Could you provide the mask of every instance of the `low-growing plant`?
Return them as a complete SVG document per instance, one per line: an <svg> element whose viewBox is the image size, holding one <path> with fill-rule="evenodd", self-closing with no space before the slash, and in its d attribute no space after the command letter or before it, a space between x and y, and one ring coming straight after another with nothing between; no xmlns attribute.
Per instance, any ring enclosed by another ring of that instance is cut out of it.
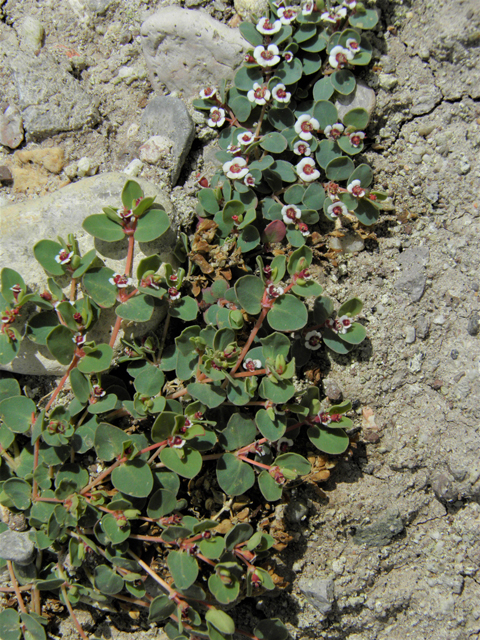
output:
<svg viewBox="0 0 480 640"><path fill-rule="evenodd" d="M301 370L323 346L344 355L365 339L365 328L355 320L363 304L354 297L337 308L311 275L320 236L315 229L320 213L340 226L343 217L358 227L376 221L381 194L369 190L374 175L366 164L354 165L354 157L363 150L368 113L356 107L339 119L335 98L355 91L354 67L369 63L372 49L361 31L376 26L377 13L352 0L337 6L307 1L302 8L271 4L271 16L239 26L252 48L231 87L206 88L195 105L207 111L210 126L223 127L219 133L221 170L208 181L202 177L198 200L198 224L192 236L180 233L175 251L175 264L163 263L157 254L140 259L133 274L136 246L160 238L170 227L168 215L131 180L125 182L120 209L112 206L86 218L82 227L95 238L110 243L129 241L123 274L108 268L94 248L81 256L76 238L38 241L33 253L48 275L48 290L30 293L21 275L9 267L1 271L0 365L14 360L24 338L44 347L67 370L45 406L23 395L15 378L0 380L0 505L25 517L40 560L26 568L6 560L13 585L0 591L16 594L19 609L0 612L0 636L9 640L44 640L40 593L53 590L68 609L82 638L87 637L75 618L74 607L81 602L106 604L113 598L148 611L148 622L168 621L164 629L171 640L229 640L235 632L257 640L282 640L289 634L279 619L263 619L252 632L237 628L224 606L276 586L270 555L278 542L257 519L219 528L219 516L249 491L271 503L281 500L285 486L311 473L309 446L334 457L349 448L350 401L329 407L316 385L302 380ZM163 328L137 339L118 338L122 322L147 323L155 313L163 315ZM117 314L108 345L94 342L89 334L111 308ZM202 506L193 500L194 488L214 487L216 499ZM147 576L156 581L160 596L146 590ZM67 382L72 392L59 399Z"/></svg>

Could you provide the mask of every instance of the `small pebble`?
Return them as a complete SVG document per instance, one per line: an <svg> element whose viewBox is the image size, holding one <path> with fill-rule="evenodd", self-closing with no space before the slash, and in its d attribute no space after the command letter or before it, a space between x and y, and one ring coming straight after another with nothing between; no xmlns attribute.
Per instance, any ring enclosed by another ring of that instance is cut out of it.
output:
<svg viewBox="0 0 480 640"><path fill-rule="evenodd" d="M0 184L6 185L10 185L13 184L13 177L11 172L9 168L5 166L0 166Z"/></svg>
<svg viewBox="0 0 480 640"><path fill-rule="evenodd" d="M457 349L453 349L450 353L450 355L453 360L455 360L457 359L459 355L459 351Z"/></svg>
<svg viewBox="0 0 480 640"><path fill-rule="evenodd" d="M144 165L139 159L133 159L123 171L126 174L132 177L134 177L138 176Z"/></svg>
<svg viewBox="0 0 480 640"><path fill-rule="evenodd" d="M472 336L476 336L479 332L480 327L479 324L479 317L478 312L475 312L470 316L467 327L467 332Z"/></svg>
<svg viewBox="0 0 480 640"><path fill-rule="evenodd" d="M407 344L412 344L415 342L416 338L416 332L415 327L411 326L407 326L406 328L405 326L405 340Z"/></svg>

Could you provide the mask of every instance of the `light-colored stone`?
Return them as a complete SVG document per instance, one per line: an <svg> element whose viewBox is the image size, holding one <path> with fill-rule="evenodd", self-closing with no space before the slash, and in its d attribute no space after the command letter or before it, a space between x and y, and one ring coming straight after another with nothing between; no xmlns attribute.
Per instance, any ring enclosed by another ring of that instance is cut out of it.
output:
<svg viewBox="0 0 480 640"><path fill-rule="evenodd" d="M254 21L254 17L258 19L264 16L269 16L269 7L268 0L234 0L234 7L236 12L245 20L249 20Z"/></svg>
<svg viewBox="0 0 480 640"><path fill-rule="evenodd" d="M367 85L361 81L357 81L355 90L352 94L345 96L338 95L335 104L337 108L340 120L349 110L356 108L362 108L366 110L370 118L374 111L376 103L375 92Z"/></svg>
<svg viewBox="0 0 480 640"><path fill-rule="evenodd" d="M80 177L85 177L92 176L96 174L98 170L98 163L94 161L87 157L83 157L78 161L77 170L77 175Z"/></svg>
<svg viewBox="0 0 480 640"><path fill-rule="evenodd" d="M351 232L346 234L342 237L332 237L329 242L330 248L341 251L345 253L349 253L358 252L363 250L365 245L363 239L356 232Z"/></svg>
<svg viewBox="0 0 480 640"><path fill-rule="evenodd" d="M131 177L137 177L140 173L143 168L144 165L142 161L137 158L134 158L127 166L122 172Z"/></svg>
<svg viewBox="0 0 480 640"><path fill-rule="evenodd" d="M378 78L379 80L380 87L385 90L388 91L392 90L398 83L398 79L392 74L380 73Z"/></svg>
<svg viewBox="0 0 480 640"><path fill-rule="evenodd" d="M158 92L163 92L165 85L170 92L177 91L186 99L196 98L200 90L207 86L218 86L222 79L232 79L235 69L243 63L243 53L247 44L237 29L231 29L203 12L194 10L187 10L176 7L169 7L160 10L148 18L141 26L142 46L152 85Z"/></svg>
<svg viewBox="0 0 480 640"><path fill-rule="evenodd" d="M160 163L166 167L173 143L174 142L163 136L151 136L139 149L140 159L149 164L156 164Z"/></svg>
<svg viewBox="0 0 480 640"><path fill-rule="evenodd" d="M17 148L22 142L24 137L23 120L20 111L14 106L8 106L4 112L0 116L0 144L11 149Z"/></svg>
<svg viewBox="0 0 480 640"><path fill-rule="evenodd" d="M95 246L98 255L108 267L117 272L124 272L127 242L109 243L94 239L82 229L82 221L89 215L101 213L104 206L119 207L122 190L127 178L124 173L111 172L84 179L67 186L52 194L16 205L5 206L0 210L1 230L1 265L10 265L18 271L32 290L44 290L48 277L33 256L33 245L43 238L55 239L58 235L66 239L69 233L75 233L83 255ZM23 341L20 354L5 370L34 375L60 375L65 370L49 354L45 347L39 347L27 339ZM158 253L164 261L174 262L173 252L176 240L176 231L172 229L151 243L141 243L134 259L133 274L141 257ZM162 205L172 221L173 209L168 197L154 185L144 180L137 179L146 196L156 196L156 202ZM91 334L92 339L108 343L108 330L112 325L108 310L103 312L101 324ZM137 325L143 333L150 328L145 325ZM162 319L158 314L152 322L157 324Z"/></svg>
<svg viewBox="0 0 480 640"><path fill-rule="evenodd" d="M36 51L42 47L45 33L44 27L39 20L31 16L26 16L20 23L18 29L18 33L20 40L21 47L24 49Z"/></svg>

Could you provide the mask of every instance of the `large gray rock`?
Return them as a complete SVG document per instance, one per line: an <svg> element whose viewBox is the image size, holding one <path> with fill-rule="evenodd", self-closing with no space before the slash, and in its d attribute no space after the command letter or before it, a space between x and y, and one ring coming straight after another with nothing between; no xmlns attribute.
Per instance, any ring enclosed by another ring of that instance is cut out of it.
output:
<svg viewBox="0 0 480 640"><path fill-rule="evenodd" d="M310 604L314 607L321 613L325 615L331 611L334 600L334 582L332 578L320 575L313 578L301 578L298 584L301 591Z"/></svg>
<svg viewBox="0 0 480 640"><path fill-rule="evenodd" d="M101 119L94 98L85 92L78 81L55 62L51 56L42 51L38 57L19 52L15 56L6 58L7 63L12 69L25 129L30 138L40 140L63 131L71 131L96 124Z"/></svg>
<svg viewBox="0 0 480 640"><path fill-rule="evenodd" d="M160 10L146 20L141 27L142 46L152 85L156 90L163 92L165 85L170 92L177 91L186 99L197 97L200 90L205 87L218 85L222 79L231 79L235 71L242 63L246 43L238 30L229 28L203 12L169 7Z"/></svg>
<svg viewBox="0 0 480 640"><path fill-rule="evenodd" d="M429 253L427 246L408 249L399 255L398 261L403 268L403 274L396 280L395 287L401 291L410 295L412 301L417 302L422 298L426 283L426 272L425 267L428 261Z"/></svg>
<svg viewBox="0 0 480 640"><path fill-rule="evenodd" d="M195 134L194 124L182 100L171 97L155 97L147 105L142 116L139 132L139 136L145 140L154 136L161 136L171 142L170 162L171 170L171 184L175 186L185 159L191 147Z"/></svg>
<svg viewBox="0 0 480 640"><path fill-rule="evenodd" d="M28 532L19 532L8 529L0 534L0 557L5 560L9 560L21 565L29 565L33 560L35 549L33 542L30 540Z"/></svg>
<svg viewBox="0 0 480 640"><path fill-rule="evenodd" d="M56 239L58 235L66 239L69 233L76 233L82 255L95 246L97 253L107 266L123 274L128 242L109 243L95 240L81 228L84 217L102 212L102 208L111 205L118 209L122 189L127 179L124 173L111 172L84 179L46 196L19 204L0 208L2 222L1 255L1 264L16 269L32 289L41 291L45 288L47 277L43 269L35 259L32 250L35 243L42 238ZM20 354L5 370L34 375L60 375L65 370L49 354L45 348L36 345L27 339L22 342ZM177 234L173 228L160 238L150 243L141 243L134 261L133 274L139 259L148 255L158 253L164 261L174 262L173 252ZM156 186L142 179L136 179L147 196L156 196L156 201L162 205L172 220L173 208L166 195L160 192ZM88 338L108 343L108 331L115 319L110 309L102 312L102 322ZM142 324L129 328L129 332L140 330L144 332L153 327ZM157 315L153 320L153 324L158 323L161 318Z"/></svg>
<svg viewBox="0 0 480 640"><path fill-rule="evenodd" d="M376 102L375 91L372 89L362 81L357 81L355 90L352 94L343 96L339 94L335 102L340 120L349 110L356 108L362 108L366 110L370 118L375 110Z"/></svg>
<svg viewBox="0 0 480 640"><path fill-rule="evenodd" d="M393 538L404 530L403 520L397 511L386 512L386 515L377 521L370 525L362 527L357 527L356 532L353 538L354 542L360 545L364 544L370 547L382 547L390 543Z"/></svg>

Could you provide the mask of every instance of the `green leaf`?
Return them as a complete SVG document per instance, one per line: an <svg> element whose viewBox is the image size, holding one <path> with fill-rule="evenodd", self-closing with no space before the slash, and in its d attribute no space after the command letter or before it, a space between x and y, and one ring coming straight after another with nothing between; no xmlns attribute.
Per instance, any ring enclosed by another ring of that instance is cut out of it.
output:
<svg viewBox="0 0 480 640"><path fill-rule="evenodd" d="M277 298L274 303L272 308L267 315L268 322L271 328L277 331L296 331L302 328L306 325L308 318L308 313L304 304L297 298L293 295L289 294L284 294Z"/></svg>
<svg viewBox="0 0 480 640"><path fill-rule="evenodd" d="M7 365L15 358L18 353L20 349L20 337L16 330L12 330L14 333L14 339L6 335L6 333L0 333L0 365Z"/></svg>
<svg viewBox="0 0 480 640"><path fill-rule="evenodd" d="M265 287L261 279L255 276L248 275L240 278L235 285L235 293L240 304L245 311L251 315L257 315L261 310L261 302L263 298Z"/></svg>
<svg viewBox="0 0 480 640"><path fill-rule="evenodd" d="M83 284L88 294L92 297L93 301L103 308L103 307L107 308L111 307L115 304L117 296L117 290L116 286L110 283L108 279L112 278L115 272L111 269L104 267L90 269L83 275Z"/></svg>
<svg viewBox="0 0 480 640"><path fill-rule="evenodd" d="M14 396L0 401L0 416L8 428L15 433L25 433L30 429L36 412L36 406L32 399L23 396Z"/></svg>
<svg viewBox="0 0 480 640"><path fill-rule="evenodd" d="M94 214L87 217L82 224L83 229L88 233L98 239L107 242L115 242L122 241L125 237L125 235L119 219L118 224L112 220L105 214ZM54 276L58 274L52 272Z"/></svg>
<svg viewBox="0 0 480 640"><path fill-rule="evenodd" d="M354 180L360 180L361 186L364 188L368 188L373 180L373 171L369 165L365 164L360 164L349 177L347 181L349 185Z"/></svg>
<svg viewBox="0 0 480 640"><path fill-rule="evenodd" d="M22 511L28 509L31 503L31 486L24 480L20 478L10 478L4 482L2 488L3 492L12 502L15 508Z"/></svg>
<svg viewBox="0 0 480 640"><path fill-rule="evenodd" d="M296 181L298 177L294 170L292 164L286 161L282 160L278 160L271 166L270 170L277 174L283 182L291 183Z"/></svg>
<svg viewBox="0 0 480 640"><path fill-rule="evenodd" d="M88 251L85 255L81 257L79 264L75 270L72 275L73 278L78 278L82 276L88 269L92 265L96 262L96 249L91 249L93 250ZM101 262L98 260L99 264Z"/></svg>
<svg viewBox="0 0 480 640"><path fill-rule="evenodd" d="M268 110L268 119L273 126L277 129L281 131L287 128L294 126L295 122L295 116L291 110L287 107L283 108L277 108L273 107Z"/></svg>
<svg viewBox="0 0 480 640"><path fill-rule="evenodd" d="M344 69L337 70L330 76L330 80L335 90L339 93L343 95L349 95L354 91L356 86L356 82L354 74L350 70Z"/></svg>
<svg viewBox="0 0 480 640"><path fill-rule="evenodd" d="M88 483L89 479L88 471L76 463L70 463L63 465L56 475L55 482L57 488L62 480L67 480L73 483L75 487L75 491L79 491L85 487Z"/></svg>
<svg viewBox="0 0 480 640"><path fill-rule="evenodd" d="M262 356L261 360L263 361L268 358L275 359L277 355L280 355L287 359L290 348L290 339L285 335L278 333L274 333L260 340L262 347ZM253 357L249 351L248 357Z"/></svg>
<svg viewBox="0 0 480 640"><path fill-rule="evenodd" d="M236 88L242 91L250 91L253 87L254 83L263 84L263 75L261 71L258 67L254 67L250 68L246 67L242 67L236 74L234 80L234 84Z"/></svg>
<svg viewBox="0 0 480 640"><path fill-rule="evenodd" d="M274 415L273 420L269 413L264 409L260 409L255 416L255 422L261 434L269 441L274 442L284 435L286 428L286 421L283 415Z"/></svg>
<svg viewBox="0 0 480 640"><path fill-rule="evenodd" d="M333 351L340 354L345 354L349 352L352 348L350 344L344 341L338 334L327 328L322 328L322 337L325 345Z"/></svg>
<svg viewBox="0 0 480 640"><path fill-rule="evenodd" d="M0 379L0 402L8 398L20 395L20 386L18 382L15 378L9 378L5 377L5 378Z"/></svg>
<svg viewBox="0 0 480 640"><path fill-rule="evenodd" d="M363 140L357 146L353 145L349 137L347 136L341 136L337 141L339 146L344 153L351 155L355 155L363 151L364 147Z"/></svg>
<svg viewBox="0 0 480 640"><path fill-rule="evenodd" d="M169 315L174 318L179 318L187 322L190 321L195 320L198 314L198 305L195 299L188 296L186 296L177 301L176 301L174 305L170 307L169 311Z"/></svg>
<svg viewBox="0 0 480 640"><path fill-rule="evenodd" d="M348 20L351 26L356 28L363 29L371 29L375 27L378 22L379 17L378 12L374 9L364 9L363 11L359 11L350 15Z"/></svg>
<svg viewBox="0 0 480 640"><path fill-rule="evenodd" d="M29 320L26 327L26 336L34 343L46 346L47 342L47 338L52 329L59 325L57 313L53 311L46 311L34 315Z"/></svg>
<svg viewBox="0 0 480 640"><path fill-rule="evenodd" d="M369 118L369 114L364 108L358 107L348 111L343 117L343 123L346 127L350 126L354 127L358 130L362 130L366 128L368 124Z"/></svg>
<svg viewBox="0 0 480 640"><path fill-rule="evenodd" d="M134 384L136 391L144 395L151 396L156 396L161 390L165 382L165 374L157 368L153 366L149 366L138 374L135 379Z"/></svg>
<svg viewBox="0 0 480 640"><path fill-rule="evenodd" d="M293 60L289 62L283 61L276 67L275 72L276 75L281 78L282 82L286 85L291 85L297 82L302 78L303 72L303 67L301 62L298 58L294 58Z"/></svg>
<svg viewBox="0 0 480 640"><path fill-rule="evenodd" d="M130 525L128 523L124 526L120 527L116 518L111 514L105 514L101 521L101 525L103 530L111 542L115 545L120 544L129 538L131 531Z"/></svg>
<svg viewBox="0 0 480 640"><path fill-rule="evenodd" d="M148 619L149 622L158 622L163 620L173 614L176 610L176 604L166 595L160 595L153 599L150 604Z"/></svg>
<svg viewBox="0 0 480 640"><path fill-rule="evenodd" d="M149 295L137 294L117 307L115 311L118 317L135 322L147 322L151 317L153 313L155 305L155 298Z"/></svg>
<svg viewBox="0 0 480 640"><path fill-rule="evenodd" d="M218 433L218 441L225 450L235 450L250 444L255 440L256 432L256 427L254 421L238 413L233 413L229 420L225 429Z"/></svg>
<svg viewBox="0 0 480 640"><path fill-rule="evenodd" d="M292 31L292 27L289 25L282 25L281 29L277 32L271 37L271 42L277 45L291 37Z"/></svg>
<svg viewBox="0 0 480 640"><path fill-rule="evenodd" d="M320 100L315 103L314 107L313 116L319 121L320 129L324 130L327 126L332 125L338 122L338 113L337 109L333 103L327 100Z"/></svg>
<svg viewBox="0 0 480 640"><path fill-rule="evenodd" d="M149 518L159 519L170 513L175 509L177 500L175 493L166 489L158 489L150 498L147 509L147 514Z"/></svg>
<svg viewBox="0 0 480 640"><path fill-rule="evenodd" d="M346 315L350 317L357 316L362 311L363 307L363 302L359 298L355 297L350 299L344 303L340 306L337 312L338 317Z"/></svg>
<svg viewBox="0 0 480 640"><path fill-rule="evenodd" d="M264 469L260 474L258 478L258 484L261 491L264 497L267 501L272 502L279 500L282 496L283 491L282 486L278 484L270 474Z"/></svg>
<svg viewBox="0 0 480 640"><path fill-rule="evenodd" d="M144 197L143 191L140 186L136 181L132 180L127 180L123 188L121 196L122 202L124 206L127 210L131 209L135 209L135 201Z"/></svg>
<svg viewBox="0 0 480 640"><path fill-rule="evenodd" d="M242 34L243 38L247 40L251 44L255 47L263 44L263 37L260 33L251 22L245 21L247 22L242 22L239 26L240 33Z"/></svg>
<svg viewBox="0 0 480 640"><path fill-rule="evenodd" d="M144 498L150 494L153 488L153 475L148 463L138 458L127 461L114 469L111 475L112 485L119 491L125 494L133 497Z"/></svg>
<svg viewBox="0 0 480 640"><path fill-rule="evenodd" d="M78 363L78 369L82 372L87 374L94 373L99 373L110 368L113 355L113 348L106 344L97 345L94 350L85 355Z"/></svg>
<svg viewBox="0 0 480 640"><path fill-rule="evenodd" d="M240 589L240 582L232 576L230 583L225 583L219 575L213 574L208 578L208 586L211 593L218 602L225 605L232 603L237 599Z"/></svg>
<svg viewBox="0 0 480 640"><path fill-rule="evenodd" d="M80 403L85 404L89 400L90 396L91 389L89 380L86 377L78 368L74 368L70 373L69 377L73 393Z"/></svg>
<svg viewBox="0 0 480 640"><path fill-rule="evenodd" d="M33 617L33 616L26 613L21 613L21 620L25 628L24 634L25 640L46 640L46 636L45 631L42 626L36 618L38 617L41 620L40 616Z"/></svg>
<svg viewBox="0 0 480 640"><path fill-rule="evenodd" d="M0 633L3 640L20 640L21 636L20 619L18 612L11 608L0 611Z"/></svg>
<svg viewBox="0 0 480 640"><path fill-rule="evenodd" d="M321 168L325 169L331 160L337 158L342 157L342 152L338 145L336 141L332 140L322 140L317 151L315 155L317 161Z"/></svg>
<svg viewBox="0 0 480 640"><path fill-rule="evenodd" d="M219 210L219 203L214 190L209 188L204 188L199 191L198 196L199 201L203 208L207 213L214 214ZM241 23L244 24L250 24L248 23Z"/></svg>
<svg viewBox="0 0 480 640"><path fill-rule="evenodd" d="M318 35L306 41L302 42L301 49L306 52L314 53L318 53L326 49L327 43L327 39L322 35L318 34ZM315 99L320 99L319 97ZM327 98L331 96L327 96Z"/></svg>
<svg viewBox="0 0 480 640"><path fill-rule="evenodd" d="M271 132L262 137L260 141L260 146L264 149L269 152L278 154L282 152L287 148L288 144L286 138L278 132Z"/></svg>
<svg viewBox="0 0 480 640"><path fill-rule="evenodd" d="M358 205L355 211L355 215L362 224L369 226L373 224L378 220L379 215L379 211L368 199L362 198L358 200Z"/></svg>
<svg viewBox="0 0 480 640"><path fill-rule="evenodd" d="M295 386L289 381L284 380L274 383L268 377L264 377L259 387L259 392L262 398L270 400L276 404L282 404L289 401L295 393Z"/></svg>
<svg viewBox="0 0 480 640"><path fill-rule="evenodd" d="M288 272L291 276L309 267L312 261L313 253L311 249L307 247L300 247L293 252L290 256L287 266Z"/></svg>
<svg viewBox="0 0 480 640"><path fill-rule="evenodd" d="M167 557L167 564L174 580L175 586L181 589L188 589L195 581L199 572L198 564L195 558L185 551L178 551L172 550Z"/></svg>
<svg viewBox="0 0 480 640"><path fill-rule="evenodd" d="M119 428L104 422L101 422L98 426L95 432L94 441L94 445L97 456L101 461L109 461L121 454L123 451L123 443L128 441L130 439L129 435Z"/></svg>
<svg viewBox="0 0 480 640"><path fill-rule="evenodd" d="M162 236L170 227L170 221L166 212L158 205L154 205L155 208L149 209L143 216L138 219L137 226L135 233L135 240L139 242L150 242Z"/></svg>
<svg viewBox="0 0 480 640"><path fill-rule="evenodd" d="M1 290L3 298L10 304L15 303L14 292L10 289L16 285L21 286L21 293L23 296L26 292L26 286L24 281L20 274L16 271L7 267L4 267L1 272Z"/></svg>
<svg viewBox="0 0 480 640"><path fill-rule="evenodd" d="M234 455L230 453L226 453L218 460L216 473L218 482L222 490L229 496L237 496L246 492L252 487L255 482L255 475L250 465L240 460Z"/></svg>
<svg viewBox="0 0 480 640"><path fill-rule="evenodd" d="M192 478L196 476L200 471L203 463L201 454L197 450L189 448L187 445L183 449L167 448L161 450L160 459L167 468L183 477ZM183 458L179 456L183 454Z"/></svg>
<svg viewBox="0 0 480 640"><path fill-rule="evenodd" d="M276 618L272 619L265 619L259 622L254 631L256 637L260 640L287 640L289 636L288 630L279 619Z"/></svg>
<svg viewBox="0 0 480 640"><path fill-rule="evenodd" d="M304 50L303 61L303 71L304 75L310 75L319 71L322 65L322 60L318 53L309 52Z"/></svg>
<svg viewBox="0 0 480 640"><path fill-rule="evenodd" d="M203 383L192 383L187 386L187 390L190 395L210 408L214 408L221 405L225 399L225 391L220 387Z"/></svg>
<svg viewBox="0 0 480 640"><path fill-rule="evenodd" d="M161 257L157 254L153 254L140 260L137 267L136 272L137 279L140 281L145 273L148 271L156 273L162 263Z"/></svg>
<svg viewBox="0 0 480 640"><path fill-rule="evenodd" d="M316 82L313 89L313 97L315 102L328 100L334 94L334 89L329 76L326 76Z"/></svg>
<svg viewBox="0 0 480 640"><path fill-rule="evenodd" d="M354 322L345 334L341 334L341 339L346 342L353 345L360 344L364 340L366 336L366 332L365 328L362 324Z"/></svg>
<svg viewBox="0 0 480 640"><path fill-rule="evenodd" d="M325 192L322 186L318 183L312 183L307 188L303 197L303 204L310 209L319 210L322 208L325 197ZM302 221L304 218L304 214L302 214Z"/></svg>
<svg viewBox="0 0 480 640"><path fill-rule="evenodd" d="M253 106L251 102L244 96L240 95L235 97L231 100L229 100L229 105L238 121L241 122L245 122L250 115Z"/></svg>
<svg viewBox="0 0 480 640"><path fill-rule="evenodd" d="M199 544L200 550L202 554L208 558L213 560L217 560L223 553L225 549L225 539L221 536L217 536L210 538L201 540Z"/></svg>
<svg viewBox="0 0 480 640"><path fill-rule="evenodd" d="M283 197L285 204L297 204L301 203L305 193L304 187L300 185L293 185L288 188L285 192Z"/></svg>
<svg viewBox="0 0 480 640"><path fill-rule="evenodd" d="M114 595L118 593L123 589L124 583L123 579L116 573L106 565L102 564L95 567L94 583L96 588L104 595Z"/></svg>
<svg viewBox="0 0 480 640"><path fill-rule="evenodd" d="M349 438L342 429L328 429L324 427L313 426L308 429L307 434L310 440L319 450L332 455L337 455L343 453L349 447Z"/></svg>
<svg viewBox="0 0 480 640"><path fill-rule="evenodd" d="M317 35L317 28L315 24L300 24L295 33L293 38L294 42L301 43L309 40L313 38Z"/></svg>
<svg viewBox="0 0 480 640"><path fill-rule="evenodd" d="M321 296L316 299L314 303L313 314L315 323L321 325L333 314L334 308L333 302L331 298L325 296Z"/></svg>
<svg viewBox="0 0 480 640"><path fill-rule="evenodd" d="M247 252L252 250L260 244L260 235L258 229L252 225L249 225L242 229L241 233L237 241L237 245L241 250L243 254L247 253Z"/></svg>
<svg viewBox="0 0 480 640"><path fill-rule="evenodd" d="M46 271L54 276L61 276L65 274L65 270L64 266L58 263L55 258L63 248L59 243L49 240L41 240L33 246L33 252L35 257L40 264Z"/></svg>
<svg viewBox="0 0 480 640"><path fill-rule="evenodd" d="M311 470L311 465L309 461L299 454L289 452L279 455L275 460L275 465L279 466L283 470L287 470L294 473L299 476L307 475Z"/></svg>
<svg viewBox="0 0 480 640"><path fill-rule="evenodd" d="M205 615L205 619L212 625L222 633L229 634L233 634L235 630L235 624L232 618L228 614L223 611L213 608L209 608Z"/></svg>
<svg viewBox="0 0 480 640"><path fill-rule="evenodd" d="M347 179L354 169L354 165L351 159L347 157L342 156L334 159L329 162L325 170L327 178L330 180L337 182Z"/></svg>

